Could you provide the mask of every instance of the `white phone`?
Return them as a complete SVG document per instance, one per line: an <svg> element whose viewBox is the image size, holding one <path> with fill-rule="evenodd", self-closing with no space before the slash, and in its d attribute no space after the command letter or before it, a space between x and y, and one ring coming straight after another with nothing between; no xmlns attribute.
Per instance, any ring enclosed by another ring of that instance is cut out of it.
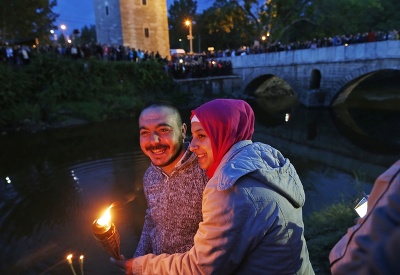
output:
<svg viewBox="0 0 400 275"><path fill-rule="evenodd" d="M368 201L367 196L365 196L363 197L357 201L355 206L354 209L361 218L365 216L367 212Z"/></svg>

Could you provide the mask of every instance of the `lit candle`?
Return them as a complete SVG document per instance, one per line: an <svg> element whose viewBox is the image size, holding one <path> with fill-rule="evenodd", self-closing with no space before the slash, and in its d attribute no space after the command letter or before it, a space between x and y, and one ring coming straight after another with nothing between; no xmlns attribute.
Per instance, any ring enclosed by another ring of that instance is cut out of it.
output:
<svg viewBox="0 0 400 275"><path fill-rule="evenodd" d="M83 265L84 263L84 255L80 255L79 261L80 263L81 274L83 275L84 273Z"/></svg>
<svg viewBox="0 0 400 275"><path fill-rule="evenodd" d="M76 273L73 266L72 262L72 258L73 256L74 255L70 254L67 256L67 260L69 264L73 274L76 275Z"/></svg>

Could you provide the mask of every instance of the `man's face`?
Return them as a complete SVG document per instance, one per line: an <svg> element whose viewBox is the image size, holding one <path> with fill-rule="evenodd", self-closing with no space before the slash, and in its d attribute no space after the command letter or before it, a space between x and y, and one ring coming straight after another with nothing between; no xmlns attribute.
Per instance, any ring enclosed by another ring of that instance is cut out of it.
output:
<svg viewBox="0 0 400 275"><path fill-rule="evenodd" d="M176 115L171 108L162 107L150 107L142 112L139 118L140 144L142 150L151 160L153 164L162 168L166 174L170 174L184 152L182 149L183 145L183 141L186 131L186 125L178 126Z"/></svg>

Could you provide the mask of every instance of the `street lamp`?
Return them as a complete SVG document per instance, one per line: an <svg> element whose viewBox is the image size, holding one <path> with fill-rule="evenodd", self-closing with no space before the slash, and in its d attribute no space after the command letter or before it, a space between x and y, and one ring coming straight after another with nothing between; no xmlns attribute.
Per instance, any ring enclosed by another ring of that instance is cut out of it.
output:
<svg viewBox="0 0 400 275"><path fill-rule="evenodd" d="M65 31L67 27L66 26L65 24L62 24L60 27L62 31L62 33L64 37L64 42L68 41L67 40L65 35Z"/></svg>
<svg viewBox="0 0 400 275"><path fill-rule="evenodd" d="M264 34L261 38L262 42L263 40L263 46L262 44L264 51L265 49L265 40L267 40L267 38Z"/></svg>
<svg viewBox="0 0 400 275"><path fill-rule="evenodd" d="M192 42L193 38L192 33L192 22L190 20L186 20L185 23L187 27L188 25L189 29L189 35L187 37L190 42L190 54L194 53L193 52L193 47Z"/></svg>
<svg viewBox="0 0 400 275"><path fill-rule="evenodd" d="M52 34L54 42L55 41L57 41L57 35L53 29L51 29L50 32Z"/></svg>

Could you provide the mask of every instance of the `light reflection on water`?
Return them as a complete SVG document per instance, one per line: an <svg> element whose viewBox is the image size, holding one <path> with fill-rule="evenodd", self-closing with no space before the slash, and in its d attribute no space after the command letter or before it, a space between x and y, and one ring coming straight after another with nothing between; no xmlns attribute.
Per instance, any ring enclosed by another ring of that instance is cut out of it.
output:
<svg viewBox="0 0 400 275"><path fill-rule="evenodd" d="M11 184L2 185L6 192L1 192L8 195L1 201L1 243L2 249L1 266L13 274L38 274L50 269L55 274L71 274L70 268L66 261L53 267L58 262L64 259L70 253L74 254L77 271L79 269L78 258L82 253L85 257L85 269L88 274L118 274L113 266L109 262L108 254L96 243L91 232L91 223L113 202L122 198L128 193L134 192L141 183L140 176L149 165L148 161L140 151L130 153L120 154L107 158L90 160L79 163L73 163L69 166L53 167L49 165L41 171L34 170L30 175L14 175ZM121 251L127 255L132 256L143 222L145 207L143 196L121 208L114 211L115 222L123 239Z"/></svg>
<svg viewBox="0 0 400 275"><path fill-rule="evenodd" d="M111 203L139 189L137 199L114 212L114 221L121 236L121 252L127 257L132 257L143 225L146 203L140 190L144 171L149 166L149 161L140 150L136 122L128 121L119 121L53 130L35 134L17 134L0 137L1 154L0 179L0 243L1 247L0 262L1 269L11 274L70 274L71 270L65 259L69 253L74 253L75 270L79 270L78 258L82 253L85 257L85 274L119 274L114 266L109 263L109 256L95 241L91 232L91 224ZM395 160L396 156L377 153L371 153L356 145L337 130L326 110L307 111L295 108L289 110L289 120L285 123L286 111L277 119L273 119L255 107L257 122L254 140L267 143L282 151L294 164L307 191L307 201L304 210L305 214L324 207L334 201L356 196L357 188L354 184L356 177L363 188L371 188L364 184L369 183Z"/></svg>

